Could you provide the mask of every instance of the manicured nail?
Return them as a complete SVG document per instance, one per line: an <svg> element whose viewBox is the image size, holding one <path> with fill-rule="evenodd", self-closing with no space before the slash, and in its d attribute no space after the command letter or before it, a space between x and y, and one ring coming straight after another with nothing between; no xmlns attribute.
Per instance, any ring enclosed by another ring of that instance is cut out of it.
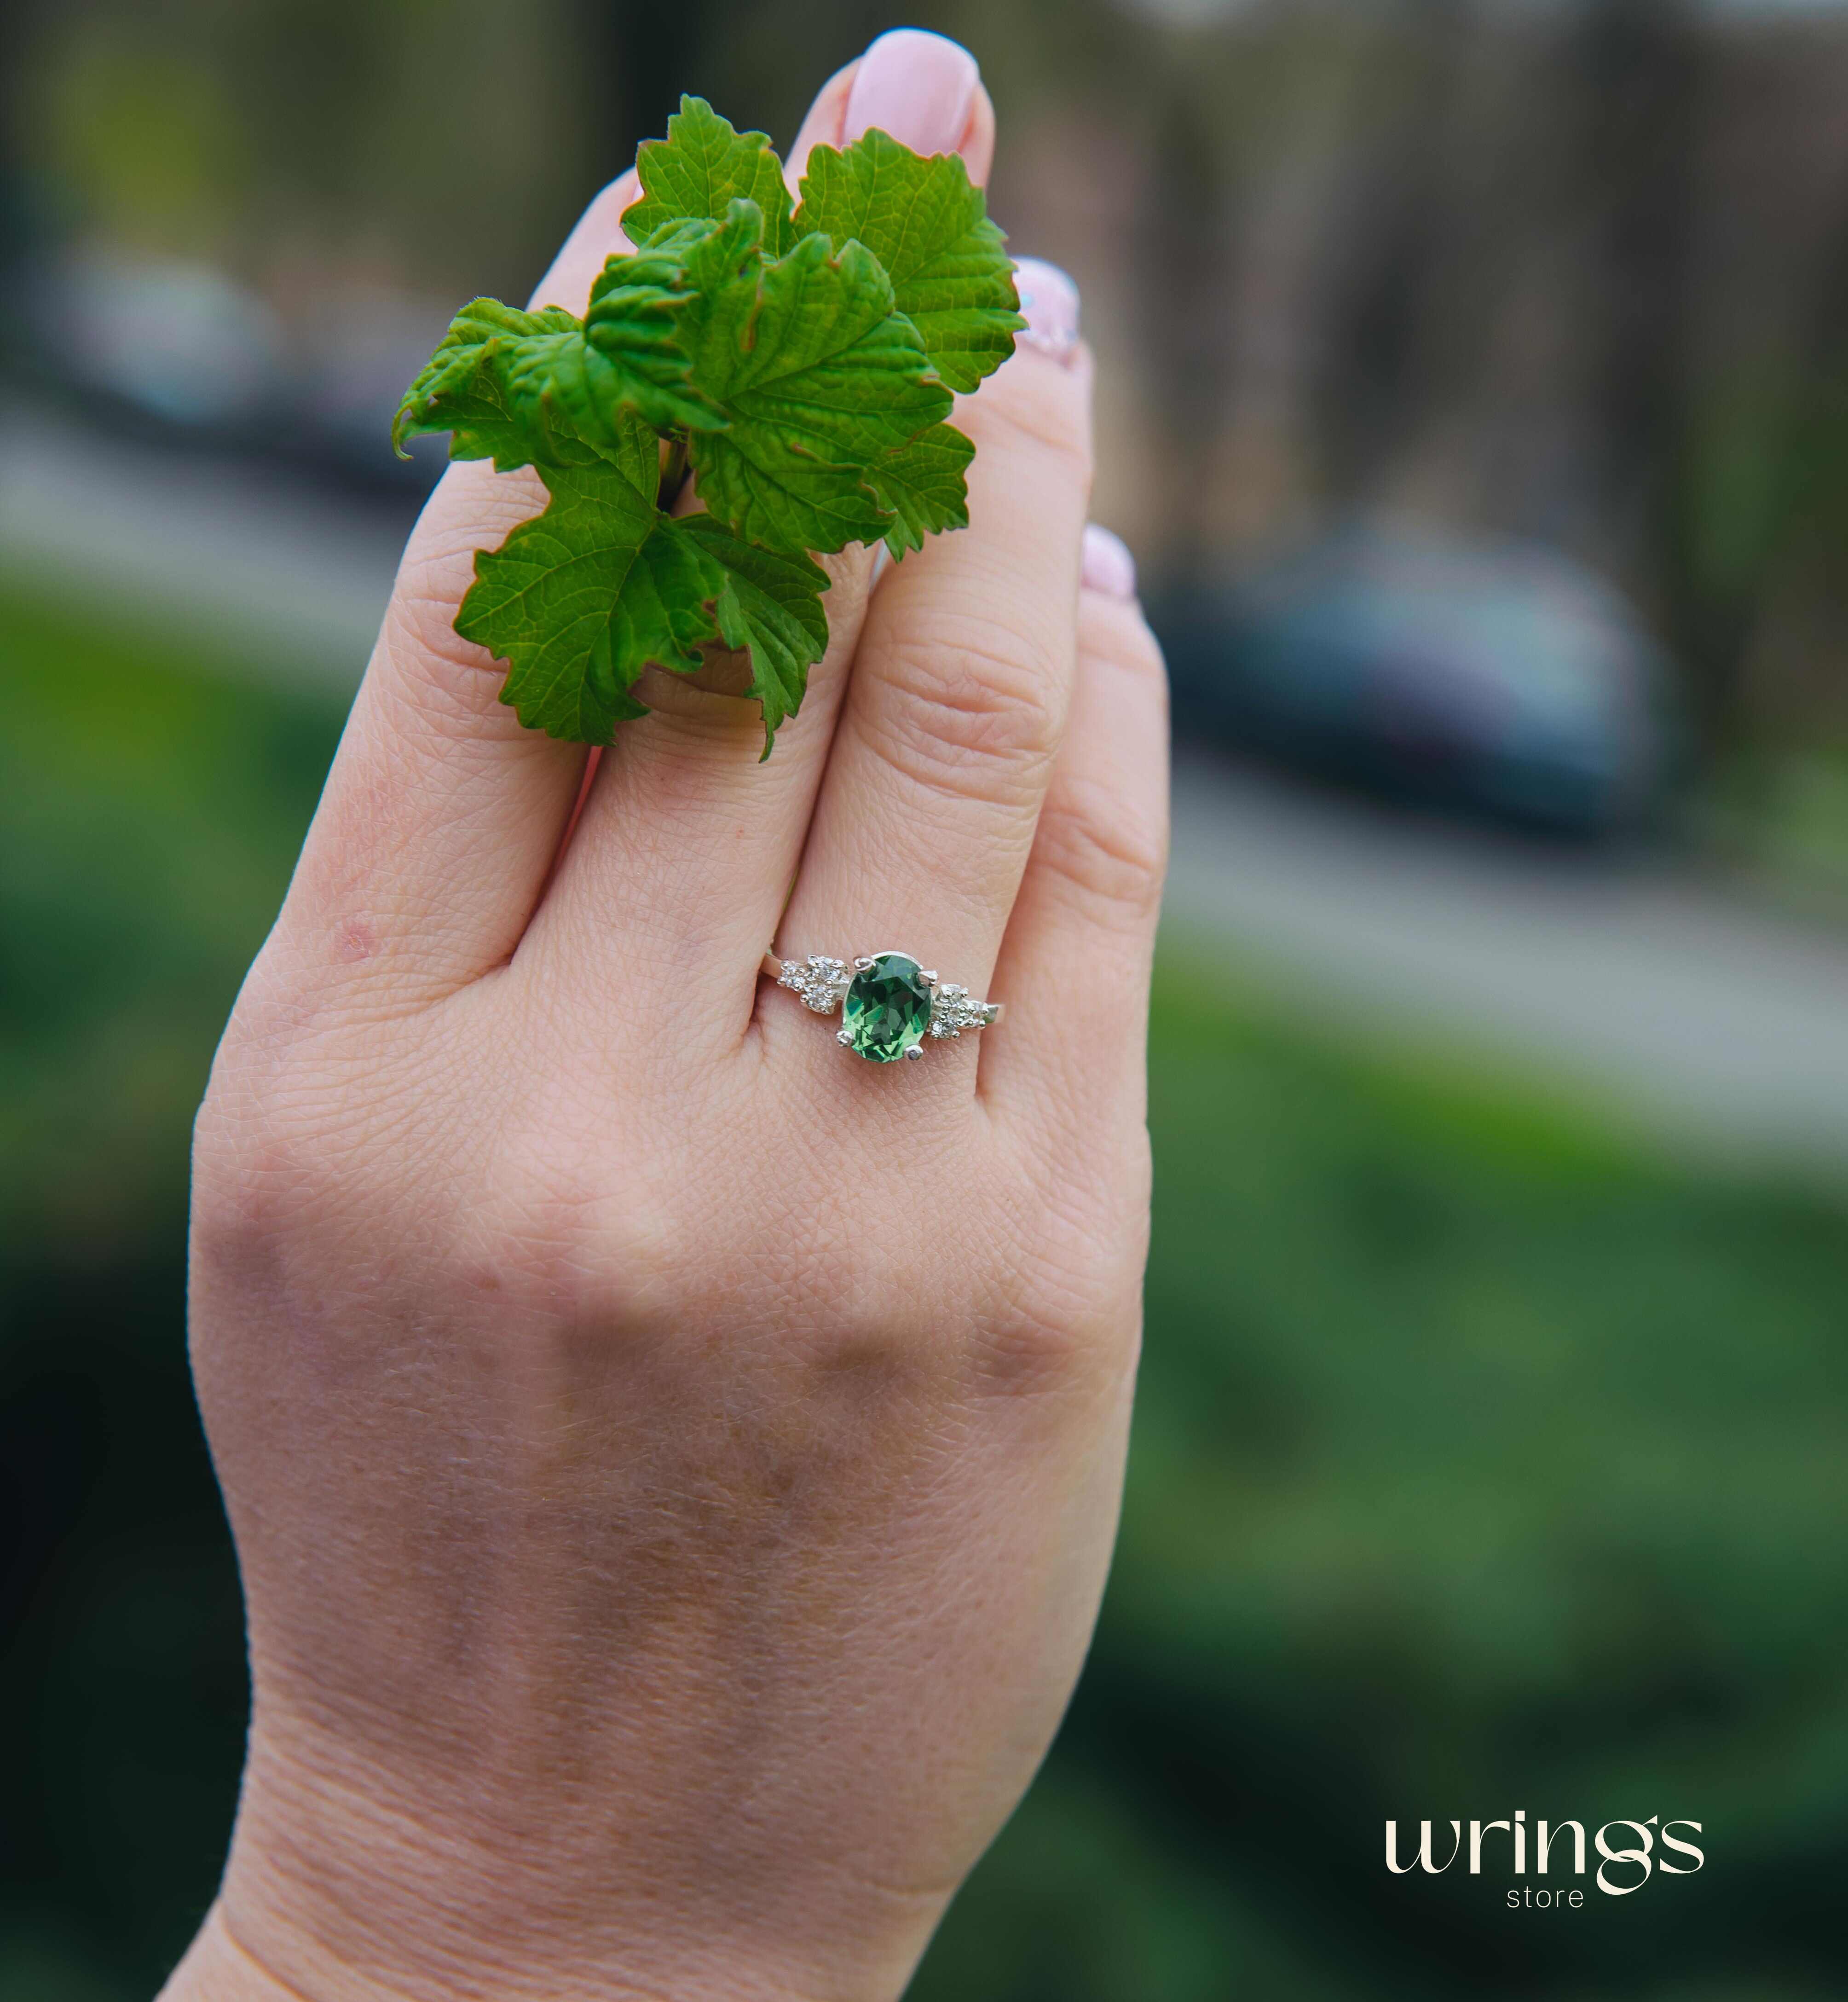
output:
<svg viewBox="0 0 1848 2002"><path fill-rule="evenodd" d="M1062 361L1072 354L1079 341L1079 296L1075 284L1062 270L1043 260L1029 258L1016 260L1015 274L1020 311L1028 324L1016 337L1017 340Z"/></svg>
<svg viewBox="0 0 1848 2002"><path fill-rule="evenodd" d="M860 61L850 92L842 127L843 143L850 143L876 127L918 152L954 152L968 129L979 77L978 65L968 51L945 37L906 28L890 32L874 40Z"/></svg>
<svg viewBox="0 0 1848 2002"><path fill-rule="evenodd" d="M1086 525L1083 538L1081 581L1083 587L1119 600L1132 601L1136 595L1137 575L1134 559L1124 542L1109 529L1093 523Z"/></svg>

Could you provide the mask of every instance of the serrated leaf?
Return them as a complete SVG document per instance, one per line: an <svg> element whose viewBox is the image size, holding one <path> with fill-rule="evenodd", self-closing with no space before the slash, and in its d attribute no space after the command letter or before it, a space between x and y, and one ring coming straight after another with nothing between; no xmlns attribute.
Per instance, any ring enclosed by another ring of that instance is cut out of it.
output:
<svg viewBox="0 0 1848 2002"><path fill-rule="evenodd" d="M645 195L622 214L622 223L632 242L640 245L666 224L684 218L722 221L734 198L754 202L765 218L765 243L771 256L779 256L792 244L791 203L780 164L765 134L753 131L740 133L702 99L683 95L678 113L669 119L666 140L647 141L638 149L636 166Z"/></svg>
<svg viewBox="0 0 1848 2002"><path fill-rule="evenodd" d="M645 498L653 501L658 494L661 481L661 441L654 427L635 412L622 410L612 422L608 449L602 455Z"/></svg>
<svg viewBox="0 0 1848 2002"><path fill-rule="evenodd" d="M769 757L777 727L797 712L805 692L808 668L825 652L829 629L821 598L829 582L825 572L807 556L773 552L741 541L708 514L685 517L682 525L720 565L727 581L714 607L720 633L727 647L749 650L754 674L751 692L761 703L766 737L763 756Z"/></svg>
<svg viewBox="0 0 1848 2002"><path fill-rule="evenodd" d="M455 630L509 664L501 699L515 709L522 724L570 741L608 745L616 722L647 713L630 692L647 664L688 672L701 664L701 647L720 637L713 608L728 587L728 576L699 535L658 511L653 500L613 466L540 469L551 499L544 513L516 528L498 550L476 554L476 579L455 619Z"/></svg>
<svg viewBox="0 0 1848 2002"><path fill-rule="evenodd" d="M973 443L964 434L949 424L937 424L873 465L866 476L878 500L894 517L884 539L893 558L900 559L908 550L921 548L926 535L968 525L966 469L975 454Z"/></svg>
<svg viewBox="0 0 1848 2002"><path fill-rule="evenodd" d="M675 337L675 316L685 302L684 249L712 225L682 225L645 253L609 258L594 286L585 321L554 306L525 314L484 299L465 308L400 406L393 441L417 431L452 431L452 457L490 457L501 470L527 463L580 464L600 455L619 461L628 447L626 412L658 429L722 427L724 416L690 383L689 358Z"/></svg>
<svg viewBox="0 0 1848 2002"><path fill-rule="evenodd" d="M971 391L1013 352L1014 333L1023 326L1003 232L987 217L983 193L969 182L964 161L954 153L921 157L877 127L842 151L818 145L808 156L794 228L797 233L821 230L839 247L850 239L861 243L880 262L892 284L896 309L912 320L942 379L958 392Z"/></svg>
<svg viewBox="0 0 1848 2002"><path fill-rule="evenodd" d="M574 389L567 396L579 436L592 438L617 406L626 404L657 429L713 427L724 424L723 415L691 384L689 361L676 337L676 317L687 300L683 246L695 239L682 230L668 246L654 246L641 254L611 256L594 284L581 330L586 354L573 354L565 369ZM521 364L529 378L535 365L523 354Z"/></svg>
<svg viewBox="0 0 1848 2002"><path fill-rule="evenodd" d="M523 342L574 333L580 325L575 316L556 306L526 313L490 298L479 298L463 307L400 403L392 429L392 444L402 453L405 438L421 434L452 432L452 459L490 459L503 472L548 455L548 441L538 430L534 413L515 411L509 400L506 371L514 352ZM550 440L550 455L563 464L592 463L598 455L591 446L567 439Z"/></svg>
<svg viewBox="0 0 1848 2002"><path fill-rule="evenodd" d="M638 427L652 448L658 427L686 423L689 416L707 424L723 424L724 418L703 402L694 405L683 393L660 392L639 384L632 372L577 332L529 338L511 348L500 364L507 408L525 427L525 436L541 445L531 463L580 462L580 445L621 466L640 483L634 466Z"/></svg>
<svg viewBox="0 0 1848 2002"><path fill-rule="evenodd" d="M724 222L688 255L687 281L695 295L681 313L679 337L692 360L693 382L726 410L728 429L693 436L689 455L704 504L746 541L792 553L838 551L853 542L880 540L892 524L866 482L866 469L949 415L953 399L933 373L915 330L892 309L892 290L875 257L856 242L834 253L827 238L812 233L774 262L762 257L761 216L753 204L734 201Z"/></svg>
<svg viewBox="0 0 1848 2002"><path fill-rule="evenodd" d="M968 520L965 473L974 446L947 424L954 386L971 388L1009 351L1020 321L1003 242L957 159L921 159L877 131L843 152L819 149L806 180L800 229L776 158L762 134L740 134L701 100L685 98L664 140L642 149L643 197L623 218L637 251L608 260L583 321L555 306L526 314L486 299L465 308L403 402L392 438L448 430L453 455L535 466L549 493L546 509L477 561L455 629L508 664L503 696L526 724L576 741L608 743L616 721L646 713L633 691L648 665L692 673L718 645L748 654L769 748L827 646L826 574L807 554L884 539L895 556ZM657 505L664 432L694 473L710 512L676 521Z"/></svg>

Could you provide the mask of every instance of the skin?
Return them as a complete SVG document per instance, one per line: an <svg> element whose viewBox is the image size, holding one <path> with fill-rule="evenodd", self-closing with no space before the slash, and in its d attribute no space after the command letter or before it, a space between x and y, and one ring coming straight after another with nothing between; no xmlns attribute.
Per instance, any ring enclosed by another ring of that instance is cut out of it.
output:
<svg viewBox="0 0 1848 2002"><path fill-rule="evenodd" d="M451 630L473 556L542 504L531 476L452 467L422 518L284 910L238 1001L197 1125L193 1259L194 1371L243 1570L255 1693L248 1764L224 1886L169 2002L894 1997L952 1895L1021 1796L1058 1724L1090 1637L1116 1525L1138 1331L1149 1188L1143 1072L1149 964L1166 842L1165 689L1158 652L1133 602L1082 586L1091 362L1022 348L957 414L976 442L970 525L873 578L864 553L832 560L832 648L766 766L753 706L682 682L599 759L523 730L497 699L502 671ZM899 947L1009 1006L1002 1026L893 1066L865 1064L756 968L771 940L786 954ZM635 190L627 179L594 202L538 295L581 305ZM855 70L823 89L795 149L842 137ZM960 149L986 176L994 114L977 86Z"/></svg>

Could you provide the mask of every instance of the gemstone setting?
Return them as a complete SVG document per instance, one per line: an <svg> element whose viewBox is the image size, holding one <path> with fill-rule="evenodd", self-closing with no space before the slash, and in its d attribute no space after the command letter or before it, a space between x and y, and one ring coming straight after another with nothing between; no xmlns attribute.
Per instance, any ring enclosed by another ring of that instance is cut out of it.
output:
<svg viewBox="0 0 1848 2002"><path fill-rule="evenodd" d="M944 983L936 990L929 1031L933 1039L959 1039L963 1029L989 1027L999 1017L999 1008L972 996L966 987L955 983Z"/></svg>
<svg viewBox="0 0 1848 2002"><path fill-rule="evenodd" d="M832 1013L847 990L849 979L844 961L830 956L814 954L804 961L783 963L778 977L779 985L797 993L811 1011L824 1015Z"/></svg>
<svg viewBox="0 0 1848 2002"><path fill-rule="evenodd" d="M917 961L901 953L885 951L859 964L847 988L842 1005L842 1043L870 1062L891 1062L916 1053L930 1024L933 1010L932 986Z"/></svg>

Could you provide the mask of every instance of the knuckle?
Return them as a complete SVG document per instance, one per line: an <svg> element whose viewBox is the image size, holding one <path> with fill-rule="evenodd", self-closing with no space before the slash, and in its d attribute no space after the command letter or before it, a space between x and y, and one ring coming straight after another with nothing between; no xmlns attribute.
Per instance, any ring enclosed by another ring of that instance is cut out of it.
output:
<svg viewBox="0 0 1848 2002"><path fill-rule="evenodd" d="M1008 1282L987 1313L978 1317L970 1362L980 1390L1001 1397L1085 1394L1118 1380L1126 1361L1132 1362L1140 1325L1140 1290L1147 1240L1150 1172L1145 1127L1108 1147L1109 1177L1072 1177L1068 1157L1055 1161L1043 1147L1023 1148L995 1219L1006 1236Z"/></svg>
<svg viewBox="0 0 1848 2002"><path fill-rule="evenodd" d="M477 552L496 547L519 525L543 510L547 496L536 478L525 469L497 475L482 461L452 464L420 521L399 568L380 637L380 651L411 689L417 724L457 737L477 737L497 706L503 671L487 650L459 636L453 625L459 608L474 582Z"/></svg>
<svg viewBox="0 0 1848 2002"><path fill-rule="evenodd" d="M1023 356L1005 366L959 406L957 421L975 439L978 466L987 452L991 462L1025 454L1051 459L1068 480L1088 492L1093 471L1092 445L1085 400L1078 378L1064 369L1039 365L1040 357Z"/></svg>
<svg viewBox="0 0 1848 2002"><path fill-rule="evenodd" d="M536 1103L521 1109L493 1139L485 1165L477 1240L484 1267L529 1301L574 1317L602 1319L605 1303L594 1297L602 1246L610 1229L610 1170L607 1154L570 1114L555 1117L543 1092Z"/></svg>
<svg viewBox="0 0 1848 2002"><path fill-rule="evenodd" d="M470 1243L482 1268L520 1309L553 1322L608 1331L631 1324L642 1303L661 1292L684 1297L676 1263L690 1243L710 1250L712 1241L664 1191L672 1184L657 1151L636 1133L621 1143L562 1072L507 1113L483 1141L478 1210Z"/></svg>
<svg viewBox="0 0 1848 2002"><path fill-rule="evenodd" d="M478 739L490 726L497 734L506 720L498 699L505 671L486 649L457 635L453 623L460 596L442 580L409 576L401 581L382 633L381 647L414 696L407 713L415 717L417 728L449 742Z"/></svg>
<svg viewBox="0 0 1848 2002"><path fill-rule="evenodd" d="M984 1328L973 1352L973 1372L980 1391L990 1397L1016 1399L1043 1396L1062 1390L1070 1381L1085 1348L1076 1327L1051 1315L1016 1312Z"/></svg>
<svg viewBox="0 0 1848 2002"><path fill-rule="evenodd" d="M1128 923L1149 922L1159 905L1168 859L1166 827L1145 812L1128 806L1121 796L1100 779L1072 775L1062 780L1046 801L1036 836L1036 859L1095 904L1100 913L1117 912Z"/></svg>
<svg viewBox="0 0 1848 2002"><path fill-rule="evenodd" d="M194 1131L196 1242L204 1256L238 1261L245 1248L264 1240L282 1246L327 1234L340 1240L372 1231L395 1212L409 1186L433 1194L441 1185L454 1139L433 1114L427 1082L439 1047L422 1034L399 1035L389 1020L355 1036L354 1016L323 979L302 978L274 940L260 957L219 1048Z"/></svg>
<svg viewBox="0 0 1848 2002"><path fill-rule="evenodd" d="M1135 605L1101 599L1087 593L1081 603L1079 644L1082 654L1099 660L1131 678L1143 696L1156 702L1165 717L1168 684L1165 660L1160 644Z"/></svg>
<svg viewBox="0 0 1848 2002"><path fill-rule="evenodd" d="M945 616L894 642L882 665L889 699L874 705L868 729L873 747L901 775L929 790L957 796L1005 800L1034 792L1056 751L1063 727L1066 676L1049 644L987 619Z"/></svg>
<svg viewBox="0 0 1848 2002"><path fill-rule="evenodd" d="M1090 1395L1099 1384L1116 1380L1125 1349L1132 1349L1139 1322L1136 1290L1123 1284L1118 1259L1107 1275L1042 1257L1029 1268L1028 1282L1006 1311L982 1324L971 1354L975 1384L987 1396L1013 1399Z"/></svg>
<svg viewBox="0 0 1848 2002"><path fill-rule="evenodd" d="M235 1280L248 1280L275 1270L291 1247L315 1232L330 1209L343 1208L348 1160L343 1160L306 1086L247 1058L216 1069L194 1126L194 1250L203 1271Z"/></svg>

